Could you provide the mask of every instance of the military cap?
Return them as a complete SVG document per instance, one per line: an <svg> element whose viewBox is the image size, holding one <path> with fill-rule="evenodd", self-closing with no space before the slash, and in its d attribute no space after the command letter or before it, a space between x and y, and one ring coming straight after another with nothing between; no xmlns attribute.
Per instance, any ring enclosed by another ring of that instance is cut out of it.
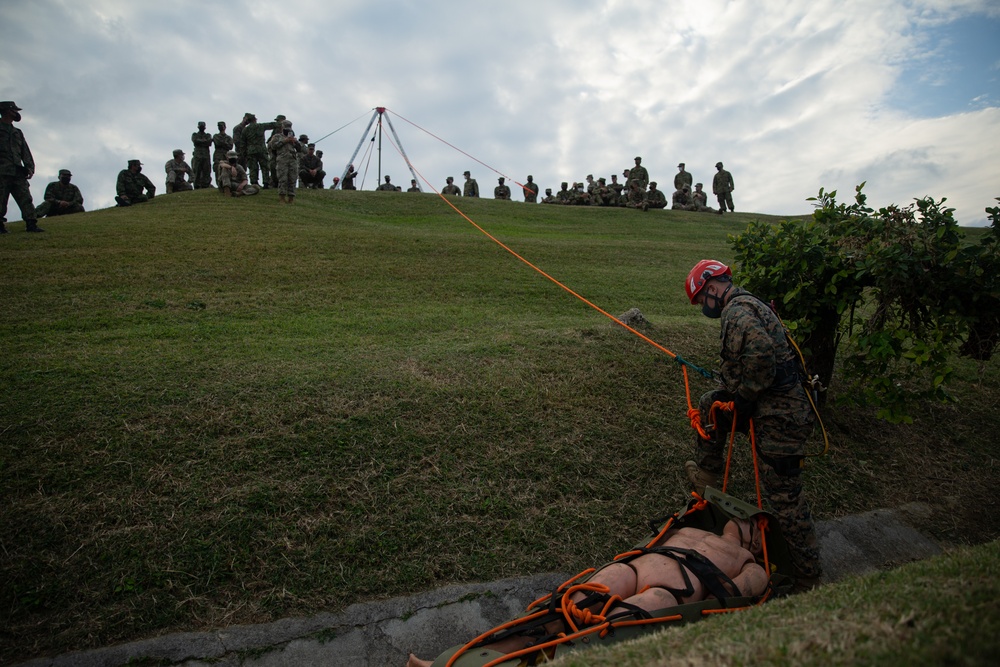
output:
<svg viewBox="0 0 1000 667"><path fill-rule="evenodd" d="M286 120L286 116L280 114L275 117L274 122L278 122Z"/></svg>
<svg viewBox="0 0 1000 667"><path fill-rule="evenodd" d="M504 183L505 180L504 177L499 177L498 180L499 183Z"/></svg>
<svg viewBox="0 0 1000 667"><path fill-rule="evenodd" d="M173 151L173 155L184 154L184 152L183 150L178 148Z"/></svg>
<svg viewBox="0 0 1000 667"><path fill-rule="evenodd" d="M136 159L132 159L128 160L128 166L132 166L133 164L135 165L142 166L142 164L140 160Z"/></svg>
<svg viewBox="0 0 1000 667"><path fill-rule="evenodd" d="M656 187L658 182L652 181L648 183L650 187Z"/></svg>
<svg viewBox="0 0 1000 667"><path fill-rule="evenodd" d="M299 141L304 142L302 143L307 143L309 142L309 138L307 134L304 133L299 135Z"/></svg>
<svg viewBox="0 0 1000 667"><path fill-rule="evenodd" d="M586 178L593 179L593 175L592 174L588 174Z"/></svg>
<svg viewBox="0 0 1000 667"><path fill-rule="evenodd" d="M695 184L695 187L703 187L703 183L699 183L701 182Z"/></svg>
<svg viewBox="0 0 1000 667"><path fill-rule="evenodd" d="M606 178L602 177L599 177L598 180L599 183L604 183L606 182Z"/></svg>
<svg viewBox="0 0 1000 667"><path fill-rule="evenodd" d="M568 182L561 182L561 185L564 186L568 186ZM575 183L574 184L575 186Z"/></svg>
<svg viewBox="0 0 1000 667"><path fill-rule="evenodd" d="M447 183L448 182L453 182L454 178L450 176L446 178Z"/></svg>
<svg viewBox="0 0 1000 667"><path fill-rule="evenodd" d="M720 161L721 162L717 162L715 166L718 168L719 168L723 167L723 163Z"/></svg>
<svg viewBox="0 0 1000 667"><path fill-rule="evenodd" d="M463 175L471 175L471 172L467 170L463 172Z"/></svg>
<svg viewBox="0 0 1000 667"><path fill-rule="evenodd" d="M198 121L197 126L200 127L204 127L206 126L206 122L204 121Z"/></svg>
<svg viewBox="0 0 1000 667"><path fill-rule="evenodd" d="M308 143L308 148L315 148L315 143Z"/></svg>
<svg viewBox="0 0 1000 667"><path fill-rule="evenodd" d="M217 126L221 127L222 126L226 126L226 122L224 121L218 121Z"/></svg>
<svg viewBox="0 0 1000 667"><path fill-rule="evenodd" d="M239 157L237 151L233 150L229 150L227 153L227 159L235 158Z"/></svg>
<svg viewBox="0 0 1000 667"><path fill-rule="evenodd" d="M11 109L9 110L19 111L23 109L19 107L12 101L2 101L0 104L0 111Z"/></svg>
<svg viewBox="0 0 1000 667"><path fill-rule="evenodd" d="M639 156L637 156L633 159L636 161L641 161L642 158Z"/></svg>
<svg viewBox="0 0 1000 667"><path fill-rule="evenodd" d="M69 169L60 169L58 173L61 176L65 174L70 176L72 175Z"/></svg>
<svg viewBox="0 0 1000 667"><path fill-rule="evenodd" d="M550 188L546 188L545 192L550 194L552 191L552 189Z"/></svg>

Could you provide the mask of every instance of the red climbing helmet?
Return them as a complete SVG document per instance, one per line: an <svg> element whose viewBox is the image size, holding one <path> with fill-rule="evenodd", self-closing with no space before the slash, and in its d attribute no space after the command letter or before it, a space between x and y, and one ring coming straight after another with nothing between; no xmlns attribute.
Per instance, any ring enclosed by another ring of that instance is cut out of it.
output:
<svg viewBox="0 0 1000 667"><path fill-rule="evenodd" d="M692 305L696 303L695 298L705 286L709 279L726 276L731 278L732 274L730 267L718 261L709 259L705 259L698 262L688 274L685 284L687 295Z"/></svg>

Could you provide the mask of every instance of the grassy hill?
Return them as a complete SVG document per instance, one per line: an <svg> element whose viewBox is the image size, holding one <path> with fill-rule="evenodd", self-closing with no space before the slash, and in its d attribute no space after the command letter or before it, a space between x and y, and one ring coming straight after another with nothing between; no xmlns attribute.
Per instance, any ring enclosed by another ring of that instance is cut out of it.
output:
<svg viewBox="0 0 1000 667"><path fill-rule="evenodd" d="M0 662L176 631L273 620L461 581L484 580L557 569L578 570L602 561L645 533L646 520L675 510L683 496L682 465L692 449L680 366L516 259L432 194L303 191L292 206L280 205L272 193L234 200L199 191L156 198L148 204L44 221L45 235L24 234L18 222L0 241L0 345ZM726 237L759 216L543 206L457 199L467 217L539 268L614 316L637 306L652 324L646 335L701 366L715 366L719 326L686 303L682 284L689 267L702 256L731 257ZM827 410L833 450L810 464L805 483L819 519L920 500L936 510L927 529L948 543L980 543L1000 537L996 503L999 379L995 362L980 366L957 359L956 405L929 405L913 427L884 425L863 410ZM694 375L690 388L695 399L711 385ZM752 496L747 477L739 476L735 491Z"/></svg>

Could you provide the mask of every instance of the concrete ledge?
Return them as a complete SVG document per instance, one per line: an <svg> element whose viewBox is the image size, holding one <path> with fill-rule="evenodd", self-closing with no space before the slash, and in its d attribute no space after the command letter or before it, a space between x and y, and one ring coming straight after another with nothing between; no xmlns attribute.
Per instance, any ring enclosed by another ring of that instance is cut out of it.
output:
<svg viewBox="0 0 1000 667"><path fill-rule="evenodd" d="M402 666L411 651L422 657L433 657L449 647L465 641L522 613L528 604L565 581L570 573L550 573L529 577L476 584L447 586L412 596L352 605L339 614L324 613L304 618L290 618L262 625L235 626L211 633L183 633L22 663L21 667L117 667L139 662L188 667L273 667ZM940 547L913 527L930 513L925 505L911 504L897 510L883 510L817 523L825 582L897 566L941 553Z"/></svg>

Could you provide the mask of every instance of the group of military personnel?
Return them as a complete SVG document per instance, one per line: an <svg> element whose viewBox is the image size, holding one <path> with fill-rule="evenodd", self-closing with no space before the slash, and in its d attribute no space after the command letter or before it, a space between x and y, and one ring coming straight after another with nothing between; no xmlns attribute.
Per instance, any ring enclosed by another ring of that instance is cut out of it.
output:
<svg viewBox="0 0 1000 667"><path fill-rule="evenodd" d="M36 233L45 231L36 224L39 217L64 215L83 211L83 197L78 187L71 183L72 173L67 169L59 169L58 180L47 185L43 203L35 208L28 181L34 176L35 166L32 154L21 130L13 125L22 118L19 112L23 110L12 101L1 101L0 106L0 234L8 233L5 223L9 198L13 197L21 212L25 225L25 231Z"/></svg>
<svg viewBox="0 0 1000 667"><path fill-rule="evenodd" d="M562 182L560 190L555 193L548 187L540 203L548 204L606 206L618 206L645 210L666 208L668 203L665 193L658 189L658 182L650 181L647 169L641 165L641 155L634 158L635 165L623 171L624 183L619 182L617 175L612 175L610 184L603 176L595 180L593 175L588 175L585 182ZM683 162L678 165L678 173L674 179L674 191L671 198L671 209L723 213L727 210L734 211L732 196L734 185L731 173L725 170L722 161L716 165L717 172L713 180L713 192L719 203L718 211L708 206L708 196L700 182L692 186L693 178ZM479 185L466 170L464 188L460 189L454 182L453 177L448 176L441 194L456 196L479 197ZM531 174L522 186L525 203L534 203L538 201L539 187ZM494 199L507 200L512 199L510 186L505 185L505 177L498 177L498 185L494 190Z"/></svg>

